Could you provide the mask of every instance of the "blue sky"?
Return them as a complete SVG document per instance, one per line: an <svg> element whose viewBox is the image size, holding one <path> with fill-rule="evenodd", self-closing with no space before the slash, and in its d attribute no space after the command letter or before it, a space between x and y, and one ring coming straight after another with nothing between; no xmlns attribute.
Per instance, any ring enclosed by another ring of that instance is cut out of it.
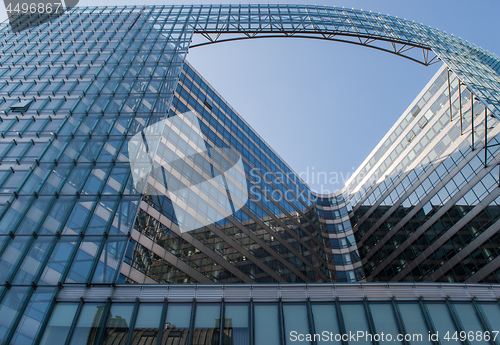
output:
<svg viewBox="0 0 500 345"><path fill-rule="evenodd" d="M308 184L316 191L333 191L343 186L342 179L358 167L439 68L439 64L429 67L386 53L363 47L334 42L295 39L260 39L218 44L195 48L190 51L187 59L298 174L304 177L309 172ZM355 0L314 2L304 0L296 3L326 5L369 10L412 20L451 33L500 56L500 40L498 22L500 11L500 1L496 0L421 0L417 1L399 0ZM89 0L81 0L79 5L122 5L184 3L191 5L192 1L167 2L135 0L97 2ZM313 172L324 172L330 176L338 176L338 183L332 185L325 181L312 181ZM6 19L5 9L1 9L0 19Z"/></svg>

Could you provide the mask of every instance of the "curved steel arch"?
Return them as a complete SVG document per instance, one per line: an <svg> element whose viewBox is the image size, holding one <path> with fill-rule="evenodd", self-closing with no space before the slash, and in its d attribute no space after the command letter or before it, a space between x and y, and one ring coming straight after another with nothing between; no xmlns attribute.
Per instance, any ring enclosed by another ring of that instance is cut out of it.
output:
<svg viewBox="0 0 500 345"><path fill-rule="evenodd" d="M316 35L309 33L304 33L289 35L270 34L266 33L251 36L246 34L239 37L225 38L221 38L221 35L217 35L215 39L206 33L201 33L209 41L191 45L190 48L194 48L212 44L250 39L267 38L278 38L287 37L325 40L364 46L403 57L417 63L427 66L437 63L439 60L435 54L429 57L429 53L433 53L431 49L421 47L409 44L397 44L394 42L379 40L363 37L352 36ZM415 55L411 55L407 52L415 52L415 48L421 48L416 50L421 54ZM379 43L386 43L385 47ZM345 37L343 38L336 38L338 37Z"/></svg>
<svg viewBox="0 0 500 345"><path fill-rule="evenodd" d="M322 6L281 4L277 5L259 4L222 4L220 5L198 5L190 6L188 24L194 33L200 33L209 41L203 44L195 44L190 47L238 39L264 37L298 37L317 38L363 45L393 53L423 64L428 65L440 60L444 62L475 95L500 119L500 58L468 42L447 33L405 19L359 10ZM408 53L421 49L422 57L418 58ZM240 35L229 39L220 39L223 34ZM429 57L429 52L435 53L436 57Z"/></svg>

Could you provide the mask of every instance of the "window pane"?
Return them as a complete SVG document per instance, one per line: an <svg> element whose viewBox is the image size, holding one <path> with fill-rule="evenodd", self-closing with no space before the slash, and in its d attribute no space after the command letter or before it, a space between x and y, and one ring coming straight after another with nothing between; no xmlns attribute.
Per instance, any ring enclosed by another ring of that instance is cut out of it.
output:
<svg viewBox="0 0 500 345"><path fill-rule="evenodd" d="M196 313L193 337L193 345L207 345L218 344L219 340L220 328L220 304L198 304L196 307Z"/></svg>
<svg viewBox="0 0 500 345"><path fill-rule="evenodd" d="M465 331L469 334L468 332L473 332L477 335L479 331L483 336L485 330L483 327L475 309L473 305L469 302L463 303L454 302L453 304L462 324ZM469 339L470 345L476 345L490 343L485 341L480 338L483 341L478 341L475 336L473 340Z"/></svg>
<svg viewBox="0 0 500 345"><path fill-rule="evenodd" d="M78 251L72 264L71 269L66 279L66 283L85 283L99 247L102 237L88 236L83 239L81 243Z"/></svg>
<svg viewBox="0 0 500 345"><path fill-rule="evenodd" d="M11 326L11 324L15 317L28 290L28 287L14 287L9 290L3 299L0 305L0 343L2 343L7 333Z"/></svg>
<svg viewBox="0 0 500 345"><path fill-rule="evenodd" d="M341 304L341 308L347 335L350 332L355 333L361 331L366 334L370 333L368 322L366 317L364 305L361 303L354 302L350 303L343 302ZM372 342L366 340L366 338L359 338L358 341L349 341L349 344L354 344L358 345L365 344L371 344Z"/></svg>
<svg viewBox="0 0 500 345"><path fill-rule="evenodd" d="M188 340L191 316L192 303L181 304L177 304L173 303L168 305L162 344L185 344Z"/></svg>
<svg viewBox="0 0 500 345"><path fill-rule="evenodd" d="M423 313L419 304L414 302L406 303L398 302L398 304L405 327L408 334L422 334L422 340L415 338L409 341L411 345L432 345L427 336L429 331L425 321Z"/></svg>
<svg viewBox="0 0 500 345"><path fill-rule="evenodd" d="M43 335L40 345L64 345L76 312L78 307L78 303L73 303L69 304L65 303L58 303L55 308Z"/></svg>
<svg viewBox="0 0 500 345"><path fill-rule="evenodd" d="M439 334L439 339L442 343L455 344L460 344L462 342L451 339L451 336L449 341L443 339L447 332L449 332L449 335L453 335L457 330L453 321L450 313L447 306L443 303L426 303L428 309L433 323L436 329Z"/></svg>
<svg viewBox="0 0 500 345"><path fill-rule="evenodd" d="M97 335L99 325L105 305L101 304L85 304L83 307L79 317L77 323L76 327L72 336L70 344L73 345L83 345L95 343L94 342Z"/></svg>
<svg viewBox="0 0 500 345"><path fill-rule="evenodd" d="M129 331L132 314L134 306L133 304L120 304L114 303L111 307L109 316L107 321L105 334L104 343L120 345L118 344L126 344L127 339Z"/></svg>
<svg viewBox="0 0 500 345"><path fill-rule="evenodd" d="M139 309L136 321L134 328L132 343L133 345L142 344L152 344L156 343L159 327L161 313L163 308L162 304L140 304Z"/></svg>
<svg viewBox="0 0 500 345"><path fill-rule="evenodd" d="M304 344L311 344L311 342L306 340L300 341L298 340L306 339L301 337L305 336L310 333L308 324L307 309L306 304L284 304L283 307L284 322L285 328L285 338L286 344L293 344L297 343Z"/></svg>
<svg viewBox="0 0 500 345"><path fill-rule="evenodd" d="M232 345L234 344L249 345L249 337L250 333L249 324L249 304L225 304L225 316L223 342L224 345Z"/></svg>
<svg viewBox="0 0 500 345"><path fill-rule="evenodd" d="M254 322L255 326L255 345L280 344L280 333L278 310L278 304L254 304L255 312L254 316L255 320Z"/></svg>
<svg viewBox="0 0 500 345"><path fill-rule="evenodd" d="M484 303L479 303L489 323L491 331L495 331L500 330L500 309L498 304L497 303L493 303L483 302ZM499 342L497 338L497 340L497 345Z"/></svg>
<svg viewBox="0 0 500 345"><path fill-rule="evenodd" d="M29 251L18 271L13 283L17 285L26 285L30 284L38 270L45 257L53 238L48 236L39 236L36 240L32 247Z"/></svg>
<svg viewBox="0 0 500 345"><path fill-rule="evenodd" d="M328 344L341 344L341 341L335 341L335 335L340 333L340 331L337 314L335 304L318 304L314 303L311 305L313 317L315 332L317 334L321 334L326 331L328 335L329 339L323 339L317 340L317 345ZM332 339L331 334L334 334Z"/></svg>
<svg viewBox="0 0 500 345"><path fill-rule="evenodd" d="M52 287L40 287L33 293L15 332L11 341L11 344L31 344L36 337L46 313L52 298L56 289Z"/></svg>
<svg viewBox="0 0 500 345"><path fill-rule="evenodd" d="M380 334L385 333L384 341L380 340L378 344L402 344L402 342L396 340L397 336L400 332L397 325L397 321L391 303L371 303L369 304L375 327L376 333L380 335ZM387 337L390 333L392 341L388 341Z"/></svg>
<svg viewBox="0 0 500 345"><path fill-rule="evenodd" d="M114 279L116 272L120 265L120 261L122 257L123 251L127 242L128 237L116 236L108 237L104 246L101 253L100 258L92 279L92 283L112 283Z"/></svg>
<svg viewBox="0 0 500 345"><path fill-rule="evenodd" d="M12 270L18 259L25 249L25 247L31 237L29 236L16 236L8 245L7 249L5 250L3 254L0 258L0 284L3 284L10 274Z"/></svg>

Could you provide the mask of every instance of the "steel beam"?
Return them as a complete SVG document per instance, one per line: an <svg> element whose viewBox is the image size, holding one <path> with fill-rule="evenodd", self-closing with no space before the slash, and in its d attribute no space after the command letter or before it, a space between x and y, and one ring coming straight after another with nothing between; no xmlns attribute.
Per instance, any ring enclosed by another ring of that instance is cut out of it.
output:
<svg viewBox="0 0 500 345"><path fill-rule="evenodd" d="M451 123L453 121L452 112L452 106L451 93L450 76L450 71L448 67L447 70L447 78L448 84L449 102L450 120Z"/></svg>
<svg viewBox="0 0 500 345"><path fill-rule="evenodd" d="M471 129L472 137L472 141L471 146L473 152L474 149L474 130L475 132L474 123L474 96L471 90L470 92L471 98L470 103L471 101L471 119L472 131Z"/></svg>

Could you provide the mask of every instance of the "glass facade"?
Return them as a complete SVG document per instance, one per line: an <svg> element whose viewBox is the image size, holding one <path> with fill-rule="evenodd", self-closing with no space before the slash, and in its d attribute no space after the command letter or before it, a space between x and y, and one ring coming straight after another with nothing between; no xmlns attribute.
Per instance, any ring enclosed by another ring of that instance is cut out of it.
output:
<svg viewBox="0 0 500 345"><path fill-rule="evenodd" d="M100 343L135 344L238 344L293 343L289 332L314 333L324 329L339 333L361 330L386 333L450 329L466 332L492 330L498 305L439 299L426 302L352 299L309 302L300 298L273 298L253 297L218 299L217 287L213 299L159 297L169 284L218 284L293 283L303 289L313 283L352 282L381 281L500 282L498 162L500 142L498 57L452 36L406 20L354 10L300 5L178 5L173 6L101 7L73 8L54 18L30 25L31 16L20 17L12 26L0 24L0 342L7 344ZM194 34L210 36L213 32L259 36L304 34L311 37L342 36L356 43L358 36L371 37L363 45L389 51L428 65L439 59L446 63L415 100L339 194L315 196L303 181L185 59ZM105 293L106 298L83 297L80 292L96 285L113 292L116 285L127 286L128 297L119 299ZM135 299L139 288L150 285L159 287L150 297ZM402 52L396 45L408 45L423 53L423 59ZM62 297L65 291L74 291L72 298ZM354 294L359 285L345 287Z"/></svg>
<svg viewBox="0 0 500 345"><path fill-rule="evenodd" d="M385 138L346 188L353 210L351 217L355 241L358 247L367 281L387 281L498 282L492 272L496 269L497 243L498 220L499 174L498 163L500 159L498 121L486 107L475 98L471 98L471 92L453 75L444 66L429 83ZM378 157L376 164L371 167L372 157ZM489 144L485 150L485 139Z"/></svg>
<svg viewBox="0 0 500 345"><path fill-rule="evenodd" d="M427 284L421 287L405 284L337 284L283 285L267 284L255 285L239 284L237 292L227 285L200 285L196 290L180 283L160 290L151 285L138 289L130 284L112 288L93 287L84 289L72 287L60 294L51 306L52 312L44 331L36 336L44 344L157 344L184 344L208 345L217 344L259 345L276 344L335 344L352 343L375 344L379 343L415 344L452 343L475 344L499 344L498 336L500 308L497 300L500 292L499 286L454 284L450 285ZM75 297L83 297L79 302L74 302Z"/></svg>

